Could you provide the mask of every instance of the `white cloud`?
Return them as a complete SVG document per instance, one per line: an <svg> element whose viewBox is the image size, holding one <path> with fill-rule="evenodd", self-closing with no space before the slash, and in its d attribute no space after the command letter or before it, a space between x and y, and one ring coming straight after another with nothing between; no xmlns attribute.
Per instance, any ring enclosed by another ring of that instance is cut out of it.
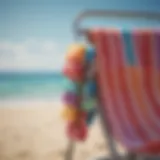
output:
<svg viewBox="0 0 160 160"><path fill-rule="evenodd" d="M54 42L48 40L42 41L35 39L32 38L22 42L6 42L0 41L0 70L10 70L14 71L29 70L58 70L62 67L64 59L64 54L60 52L59 46Z"/></svg>

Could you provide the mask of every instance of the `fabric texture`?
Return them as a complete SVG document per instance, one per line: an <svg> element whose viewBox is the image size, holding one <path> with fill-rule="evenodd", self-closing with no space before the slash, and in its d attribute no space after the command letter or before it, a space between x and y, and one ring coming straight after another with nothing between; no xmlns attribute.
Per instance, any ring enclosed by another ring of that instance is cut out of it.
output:
<svg viewBox="0 0 160 160"><path fill-rule="evenodd" d="M98 86L100 99L102 105L100 107L105 111L105 115L109 120L113 137L129 150L133 152L156 153L160 153L160 30L148 29L136 29L131 31L129 30L112 30L102 28L104 29L95 29L91 30L89 35L91 36L96 49L97 55L96 57Z"/></svg>

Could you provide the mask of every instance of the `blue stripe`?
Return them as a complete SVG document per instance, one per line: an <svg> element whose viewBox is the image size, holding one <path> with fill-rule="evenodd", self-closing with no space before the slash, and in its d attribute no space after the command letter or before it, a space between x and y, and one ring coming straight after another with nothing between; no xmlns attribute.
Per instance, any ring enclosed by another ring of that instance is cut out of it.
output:
<svg viewBox="0 0 160 160"><path fill-rule="evenodd" d="M130 32L123 31L123 36L124 42L125 52L127 63L127 64L132 65L136 64L135 63L134 48L133 47L132 36Z"/></svg>

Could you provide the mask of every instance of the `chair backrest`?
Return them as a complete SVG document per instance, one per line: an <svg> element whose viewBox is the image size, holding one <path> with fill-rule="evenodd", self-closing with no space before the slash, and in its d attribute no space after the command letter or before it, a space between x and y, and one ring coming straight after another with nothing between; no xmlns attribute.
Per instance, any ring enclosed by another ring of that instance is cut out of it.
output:
<svg viewBox="0 0 160 160"><path fill-rule="evenodd" d="M101 104L102 104L101 108L108 117L111 126L113 137L120 142L129 150L138 152L156 153L160 153L160 30L152 29L119 30L112 30L102 28L104 29L94 29L89 32L97 51L96 63L97 67L97 77Z"/></svg>

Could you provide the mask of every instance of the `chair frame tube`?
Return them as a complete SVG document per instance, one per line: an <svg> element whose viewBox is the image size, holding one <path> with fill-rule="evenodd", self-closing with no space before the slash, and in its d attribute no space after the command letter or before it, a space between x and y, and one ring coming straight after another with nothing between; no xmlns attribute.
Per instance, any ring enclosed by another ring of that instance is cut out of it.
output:
<svg viewBox="0 0 160 160"><path fill-rule="evenodd" d="M137 19L139 18L149 20L151 21L152 20L160 22L160 12L156 12L138 11L131 11L113 10L86 10L88 11L84 11L77 16L74 21L73 24L74 38L76 39L80 36L85 34L87 30L88 29L82 29L81 26L82 21L84 21L86 19L99 17L112 18L128 18Z"/></svg>

